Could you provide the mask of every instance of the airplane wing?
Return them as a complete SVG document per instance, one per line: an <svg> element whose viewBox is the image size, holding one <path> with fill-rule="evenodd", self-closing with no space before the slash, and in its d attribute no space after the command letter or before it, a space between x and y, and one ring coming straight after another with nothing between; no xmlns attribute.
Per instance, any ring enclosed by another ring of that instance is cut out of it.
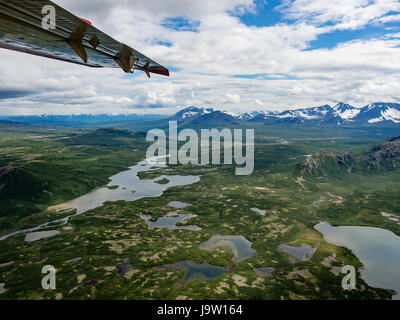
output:
<svg viewBox="0 0 400 320"><path fill-rule="evenodd" d="M169 70L129 46L114 39L91 25L89 21L77 17L49 0L0 0L0 48L12 50L92 67L104 67L121 68L127 73L132 73L136 70L144 71L149 78L151 72L162 75L169 76ZM55 18L52 28L43 28L43 20L50 12L46 6L52 6L55 10Z"/></svg>

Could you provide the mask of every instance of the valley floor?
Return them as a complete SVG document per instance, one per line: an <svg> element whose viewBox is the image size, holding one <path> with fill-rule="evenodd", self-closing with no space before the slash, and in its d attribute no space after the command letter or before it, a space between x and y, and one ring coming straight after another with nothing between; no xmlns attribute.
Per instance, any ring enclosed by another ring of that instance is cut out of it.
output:
<svg viewBox="0 0 400 320"><path fill-rule="evenodd" d="M370 139L359 140L335 136L319 137L302 137L267 135L268 129L257 134L255 173L250 176L237 177L232 166L168 166L139 174L140 179L152 179L165 175L200 176L200 181L190 185L168 188L160 197L139 199L135 201L113 201L71 218L66 225L52 227L41 231L56 230L57 234L26 243L25 233L0 241L0 299L391 299L390 288L372 288L361 278L360 269L363 265L350 250L327 243L313 227L323 220L336 225L372 226L387 229L400 236L400 226L390 215L400 215L400 172L396 170L379 174L353 175L349 178L299 175L293 168L308 155L324 150L341 152L351 149L361 150L372 144ZM69 133L72 140L79 136L80 143L65 145L51 139L52 148L34 159L49 164L48 153L56 153L68 147L73 153L58 160L79 164L90 160L90 165L79 170L88 172L99 163L111 163L119 157L118 165L110 166L101 175L108 177L143 159L145 145L138 144L139 138L122 138L127 144L96 145L95 140L83 141L80 133ZM13 225L6 225L8 217L3 215L2 235L67 213L44 212L47 206L61 203L88 192L91 188L87 187L54 201L44 199L35 215L20 214ZM341 268L347 264L357 267L357 290L343 291ZM20 164L26 135L22 134L19 139L12 140L14 150L10 150L11 137L1 136L3 154L6 147L9 157L16 157L15 150L21 153L13 162ZM57 271L57 286L55 290L42 290L42 270L43 265L53 265ZM173 218L185 214L189 215L187 219L177 221L176 228L163 228L166 218ZM208 248L203 245L220 234L223 240ZM121 156L128 150L136 149L134 161L128 163L129 156ZM281 249L301 247L307 251L290 254ZM103 187L108 181L102 176L96 184ZM79 154L81 149L88 149L87 155ZM191 225L198 228L178 228Z"/></svg>

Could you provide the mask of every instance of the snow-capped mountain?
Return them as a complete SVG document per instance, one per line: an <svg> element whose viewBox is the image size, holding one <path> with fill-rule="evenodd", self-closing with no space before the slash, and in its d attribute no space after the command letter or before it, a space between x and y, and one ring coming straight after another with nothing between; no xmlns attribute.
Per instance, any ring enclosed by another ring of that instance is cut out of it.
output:
<svg viewBox="0 0 400 320"><path fill-rule="evenodd" d="M376 123L387 122L400 123L400 104L392 103L373 103L368 105L361 109L359 114L354 120L361 122L367 122L371 124Z"/></svg>
<svg viewBox="0 0 400 320"><path fill-rule="evenodd" d="M239 114L235 114L224 111L216 111L210 108L202 108L190 107L182 110L173 116L173 119L183 122L210 123L242 122L300 123L320 125L358 125L387 124L395 124L400 123L400 104L392 103L373 103L362 108L357 108L345 103L341 102L334 106L326 105L316 107L293 110L287 110L282 112L264 111L255 111Z"/></svg>
<svg viewBox="0 0 400 320"><path fill-rule="evenodd" d="M359 124L400 123L400 104L392 103L373 103L362 108L357 108L341 102L333 106L325 105L317 107L284 111L280 113L264 113L264 117L260 117L258 113L251 112L243 114L241 119L247 121L260 121L265 120L281 122L304 123L309 123L321 125L324 124L333 124L337 125L348 124Z"/></svg>
<svg viewBox="0 0 400 320"><path fill-rule="evenodd" d="M180 111L173 116L173 119L179 121L183 122L187 122L195 120L195 119L204 115L207 114L214 112L215 111L211 108L199 108L192 106L191 106Z"/></svg>
<svg viewBox="0 0 400 320"><path fill-rule="evenodd" d="M343 104L345 103L340 102L332 108L333 110L333 115L340 118L345 121L347 120L350 121L354 118L360 113L360 109L354 107L348 104Z"/></svg>
<svg viewBox="0 0 400 320"><path fill-rule="evenodd" d="M248 112L240 114L239 114L238 118L241 120L246 121L265 120L269 118L269 116L274 115L278 112L266 111L251 111L253 112Z"/></svg>
<svg viewBox="0 0 400 320"><path fill-rule="evenodd" d="M333 109L329 105L326 105L317 107L305 109L291 110L285 111L276 115L275 117L281 119L285 119L292 122L303 122L307 121L318 122L324 121L327 114Z"/></svg>
<svg viewBox="0 0 400 320"><path fill-rule="evenodd" d="M169 117L155 114L145 114L141 115L133 114L88 114L66 115L39 115L17 116L0 116L0 120L33 125L43 125L73 127L95 127L122 126L126 123L133 121L138 121L156 119L175 120L181 123L188 124L192 123L197 119L196 124L220 124L246 122L259 123L294 123L314 125L353 125L355 126L366 125L374 126L378 125L391 126L400 124L400 104L396 103L388 103L380 102L372 103L364 107L358 108L341 102L333 106L325 105L317 107L289 110L281 112L265 110L253 111L239 114L226 111L220 111L209 108L199 108L192 106L184 109Z"/></svg>

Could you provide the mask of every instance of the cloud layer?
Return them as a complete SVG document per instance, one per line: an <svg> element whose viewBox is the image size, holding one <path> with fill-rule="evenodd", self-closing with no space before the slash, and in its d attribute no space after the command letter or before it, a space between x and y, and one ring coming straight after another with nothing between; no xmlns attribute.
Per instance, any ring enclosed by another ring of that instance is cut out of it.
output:
<svg viewBox="0 0 400 320"><path fill-rule="evenodd" d="M150 80L143 74L125 75L121 70L93 69L8 51L0 50L0 114L77 113L119 113L123 112L170 113L188 105L205 106L237 112L258 109L279 110L345 101L358 106L381 100L398 102L400 83L400 5L398 0L342 0L338 1L318 0L279 1L270 11L280 17L280 21L272 26L265 15L265 26L248 25L241 15L257 15L264 1L246 0L204 0L200 1L174 0L122 0L115 3L107 0L59 0L55 2L81 17L91 20L97 27L172 69L170 79L155 76ZM314 47L313 43L320 38L350 31L359 33L349 41L336 41L331 48ZM380 32L365 37L363 31L371 26Z"/></svg>

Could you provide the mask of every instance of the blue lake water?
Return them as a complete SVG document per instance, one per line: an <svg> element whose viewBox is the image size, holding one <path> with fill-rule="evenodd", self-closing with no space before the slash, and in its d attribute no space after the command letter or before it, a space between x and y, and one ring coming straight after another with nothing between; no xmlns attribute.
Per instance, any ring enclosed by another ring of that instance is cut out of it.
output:
<svg viewBox="0 0 400 320"><path fill-rule="evenodd" d="M197 227L198 226L192 225L176 226L177 223L186 220L196 217L197 217L197 215L191 214L180 214L182 215L170 216L165 216L160 218L155 221L151 221L151 216L145 215L141 215L141 216L146 222L146 223L150 229L157 228L166 228L175 230L176 229L180 229L194 231L201 231L201 228Z"/></svg>
<svg viewBox="0 0 400 320"><path fill-rule="evenodd" d="M111 177L108 187L100 188L92 191L82 196L58 206L58 210L76 209L76 214L64 218L51 221L38 226L13 232L0 237L1 241L18 234L32 232L55 226L54 224L63 225L67 224L70 217L81 214L87 211L101 206L107 201L117 201L122 200L129 201L133 201L148 197L158 197L162 195L165 190L172 187L189 185L196 183L200 180L199 176L183 176L175 175L161 176L154 179L140 179L137 173L150 171L154 168L165 167L165 157L157 157L142 161L128 170L119 173ZM159 184L155 182L165 177L169 180L169 184ZM119 187L110 189L111 186L117 186Z"/></svg>
<svg viewBox="0 0 400 320"><path fill-rule="evenodd" d="M251 248L251 242L242 236L232 236L214 235L211 239L205 242L200 245L200 249L208 250L212 250L218 247L228 247L232 249L234 256L232 259L233 262L238 262L252 257L256 254L255 250Z"/></svg>
<svg viewBox="0 0 400 320"><path fill-rule="evenodd" d="M147 197L158 197L162 195L164 191L171 187L189 185L197 182L200 180L198 176L163 175L153 179L140 179L138 175L139 172L146 172L156 167L166 167L165 163L156 161L151 159L149 159L139 163L139 164L130 168L129 170L121 172L111 177L108 186L119 186L116 189L100 188L78 198L68 202L63 205L64 208L76 208L78 213L81 213L100 206L107 201L116 201L120 200L133 201ZM155 181L166 178L170 181L166 184L160 184Z"/></svg>
<svg viewBox="0 0 400 320"><path fill-rule="evenodd" d="M302 261L305 261L311 258L311 253L313 252L313 248L310 244L303 243L299 246L295 246L284 244L279 244L278 249Z"/></svg>
<svg viewBox="0 0 400 320"><path fill-rule="evenodd" d="M400 301L400 237L390 231L384 229L371 227L349 226L332 227L328 222L321 222L313 228L323 234L325 241L335 245L345 247L352 251L364 265L364 269L362 272L362 277L370 286L394 290L398 293L392 298Z"/></svg>
<svg viewBox="0 0 400 320"><path fill-rule="evenodd" d="M189 260L181 261L173 264L156 267L156 270L174 270L179 269L184 271L184 275L183 280L185 281L204 280L208 280L213 279L219 277L223 275L227 272L226 268L215 266L205 263L199 264Z"/></svg>

